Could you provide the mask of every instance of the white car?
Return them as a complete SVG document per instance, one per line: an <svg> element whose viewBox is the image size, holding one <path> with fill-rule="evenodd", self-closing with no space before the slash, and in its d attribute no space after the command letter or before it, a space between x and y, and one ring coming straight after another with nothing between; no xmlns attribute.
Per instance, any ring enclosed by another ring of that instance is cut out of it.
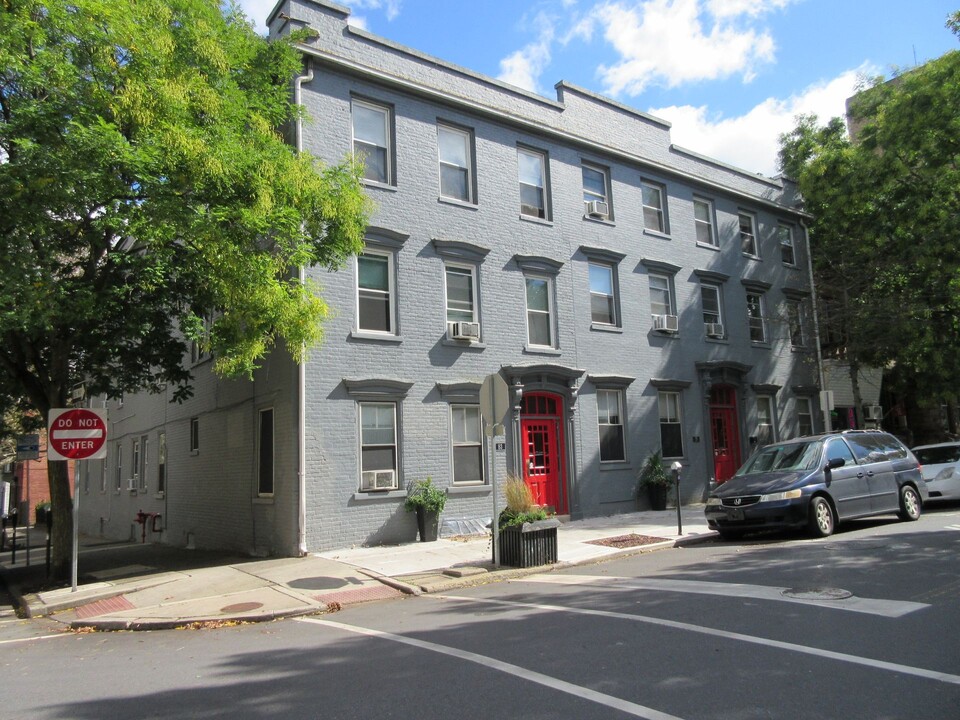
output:
<svg viewBox="0 0 960 720"><path fill-rule="evenodd" d="M947 499L960 499L960 442L957 441L913 447L913 451L922 467L922 473L929 490L929 496L931 500Z"/></svg>

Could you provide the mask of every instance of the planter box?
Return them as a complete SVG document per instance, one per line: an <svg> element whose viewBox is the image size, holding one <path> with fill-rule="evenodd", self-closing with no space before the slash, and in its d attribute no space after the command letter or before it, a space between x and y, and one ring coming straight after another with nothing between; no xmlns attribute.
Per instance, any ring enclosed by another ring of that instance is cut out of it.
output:
<svg viewBox="0 0 960 720"><path fill-rule="evenodd" d="M422 507L417 507L416 514L419 538L421 542L432 542L438 540L439 526L439 515L436 513L428 512Z"/></svg>
<svg viewBox="0 0 960 720"><path fill-rule="evenodd" d="M558 558L557 543L557 532L560 522L554 518L506 528L499 532L500 565L524 568L556 563Z"/></svg>

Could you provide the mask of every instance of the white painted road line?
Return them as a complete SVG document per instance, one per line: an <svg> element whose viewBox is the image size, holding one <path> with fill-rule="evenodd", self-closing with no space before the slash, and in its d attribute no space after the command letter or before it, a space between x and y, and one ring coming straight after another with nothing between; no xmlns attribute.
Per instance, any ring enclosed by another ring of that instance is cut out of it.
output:
<svg viewBox="0 0 960 720"><path fill-rule="evenodd" d="M72 637L71 633L63 633L53 634L6 640L0 640L0 646L5 645L29 642L64 637Z"/></svg>
<svg viewBox="0 0 960 720"><path fill-rule="evenodd" d="M636 717L648 720L682 720L675 716L605 694L490 657L451 647L396 634L315 618L307 617L297 619L301 622L312 623L370 637L388 640L435 652L478 664L484 667L502 672L522 680L528 681L618 710Z"/></svg>
<svg viewBox="0 0 960 720"><path fill-rule="evenodd" d="M596 616L639 622L690 632L820 657L945 683L960 685L960 676L878 660L867 658L785 642L658 618L622 613L535 603L526 603L460 596L440 595L431 595L432 598L462 602L500 605L524 610L558 612Z"/></svg>
<svg viewBox="0 0 960 720"><path fill-rule="evenodd" d="M605 589L628 590L647 590L711 595L796 603L896 618L930 606L924 603L853 597L833 599L812 597L813 591L806 597L784 595L792 590L788 588L745 584L679 580L597 576L541 574L510 581L524 583L528 582L567 585L603 585Z"/></svg>

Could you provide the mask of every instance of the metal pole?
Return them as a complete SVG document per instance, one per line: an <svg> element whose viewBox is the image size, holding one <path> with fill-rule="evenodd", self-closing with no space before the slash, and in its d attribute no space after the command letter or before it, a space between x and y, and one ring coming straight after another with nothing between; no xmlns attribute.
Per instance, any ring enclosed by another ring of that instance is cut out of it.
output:
<svg viewBox="0 0 960 720"><path fill-rule="evenodd" d="M79 502L80 472L80 461L75 459L74 487L74 496L72 512L73 518L72 567L71 579L72 577L72 592L77 592L78 560L78 552L79 532L78 528L79 518L79 514L78 510Z"/></svg>
<svg viewBox="0 0 960 720"><path fill-rule="evenodd" d="M493 547L494 567L500 567L499 526L498 493L497 486L497 482L495 442L495 434L491 433L490 437L491 465L491 483L493 499L493 519L491 525Z"/></svg>
<svg viewBox="0 0 960 720"><path fill-rule="evenodd" d="M680 487L681 464L678 462L674 462L672 466L672 471L674 476L676 493L677 523L678 521L678 536L682 536L683 533L682 526Z"/></svg>

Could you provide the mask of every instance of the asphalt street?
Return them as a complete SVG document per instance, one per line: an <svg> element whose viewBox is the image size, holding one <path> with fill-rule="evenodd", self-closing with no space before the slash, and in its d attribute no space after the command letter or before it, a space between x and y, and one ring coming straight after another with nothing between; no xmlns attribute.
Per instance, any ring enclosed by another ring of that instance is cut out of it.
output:
<svg viewBox="0 0 960 720"><path fill-rule="evenodd" d="M885 519L851 524L829 539L809 540L800 535L759 538L738 543L714 542L435 595L357 605L336 613L262 625L143 633L63 633L32 623L34 637L21 636L23 624L0 625L0 717L5 718L419 718L681 718L685 720L774 718L955 719L960 700L960 507L930 511L914 524Z"/></svg>

